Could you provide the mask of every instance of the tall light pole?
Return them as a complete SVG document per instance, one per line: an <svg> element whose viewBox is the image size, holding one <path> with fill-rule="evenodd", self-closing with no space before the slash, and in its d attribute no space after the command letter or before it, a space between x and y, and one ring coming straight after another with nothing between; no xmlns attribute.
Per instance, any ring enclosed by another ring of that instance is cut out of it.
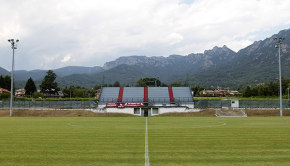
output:
<svg viewBox="0 0 290 166"><path fill-rule="evenodd" d="M15 51L13 50L17 49L16 43L20 41L17 38L16 40L12 39L8 39L9 40L7 41L11 43L12 51L13 49L12 64L11 79L11 86L10 101L10 117L12 116L13 106L13 101L14 91L13 87L14 83L14 53Z"/></svg>
<svg viewBox="0 0 290 166"><path fill-rule="evenodd" d="M281 38L277 39L279 38L274 38L275 41L277 41L275 45L276 48L278 48L279 64L279 74L280 90L280 116L283 116L282 103L282 88L281 73L281 60L280 55L281 45L283 41L284 39L285 41L285 38Z"/></svg>
<svg viewBox="0 0 290 166"><path fill-rule="evenodd" d="M155 77L154 84L156 88L157 86L157 79L159 79L159 77L157 77L156 79Z"/></svg>

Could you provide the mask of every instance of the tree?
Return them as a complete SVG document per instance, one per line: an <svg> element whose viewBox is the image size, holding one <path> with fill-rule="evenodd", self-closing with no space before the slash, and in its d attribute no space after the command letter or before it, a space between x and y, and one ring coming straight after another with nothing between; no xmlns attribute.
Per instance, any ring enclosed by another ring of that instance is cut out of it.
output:
<svg viewBox="0 0 290 166"><path fill-rule="evenodd" d="M260 85L256 87L256 88L258 92L257 96L258 95L259 96L266 96L267 94L267 87L265 86Z"/></svg>
<svg viewBox="0 0 290 166"><path fill-rule="evenodd" d="M244 97L251 97L251 90L250 86L247 86L244 91L243 94Z"/></svg>
<svg viewBox="0 0 290 166"><path fill-rule="evenodd" d="M120 84L117 80L113 85L113 87L120 87Z"/></svg>
<svg viewBox="0 0 290 166"><path fill-rule="evenodd" d="M178 82L175 82L168 85L171 87L182 87L183 85L182 84Z"/></svg>
<svg viewBox="0 0 290 166"><path fill-rule="evenodd" d="M0 93L0 100L5 99L11 98L10 97L10 93Z"/></svg>
<svg viewBox="0 0 290 166"><path fill-rule="evenodd" d="M0 79L0 87L8 90L9 88L10 90L11 82L11 77L7 75L3 77L1 74Z"/></svg>
<svg viewBox="0 0 290 166"><path fill-rule="evenodd" d="M25 95L31 95L35 92L37 91L35 84L32 78L31 77L27 80L24 90L25 88Z"/></svg>
<svg viewBox="0 0 290 166"><path fill-rule="evenodd" d="M102 88L102 85L95 85L94 88L94 90L97 90Z"/></svg>
<svg viewBox="0 0 290 166"><path fill-rule="evenodd" d="M192 86L191 88L192 92L193 90L194 96L199 96L201 91L205 89L205 87L196 86Z"/></svg>
<svg viewBox="0 0 290 166"><path fill-rule="evenodd" d="M82 88L75 88L73 91L73 96L75 97L82 98L86 97L86 89Z"/></svg>
<svg viewBox="0 0 290 166"><path fill-rule="evenodd" d="M278 89L277 91L278 87L278 84L277 84L272 81L270 81L270 83L268 85L268 90L267 95L270 96L277 96L278 94Z"/></svg>
<svg viewBox="0 0 290 166"><path fill-rule="evenodd" d="M33 93L33 98L43 98L44 97L42 93L36 92Z"/></svg>
<svg viewBox="0 0 290 166"><path fill-rule="evenodd" d="M53 94L57 91L59 91L59 90L57 82L55 82L55 80L57 76L52 70L49 70L47 73L47 74L42 81L41 85L40 86L41 92L44 93L48 93Z"/></svg>
<svg viewBox="0 0 290 166"><path fill-rule="evenodd" d="M150 87L159 86L157 87L161 86L161 81L155 78L142 78L138 80L136 86L143 87L149 86Z"/></svg>
<svg viewBox="0 0 290 166"><path fill-rule="evenodd" d="M79 98L90 97L88 96L94 97L96 92L98 91L93 89L89 90L87 88L78 86L77 87L71 86L70 87L66 87L63 89L62 90L63 93L65 98Z"/></svg>

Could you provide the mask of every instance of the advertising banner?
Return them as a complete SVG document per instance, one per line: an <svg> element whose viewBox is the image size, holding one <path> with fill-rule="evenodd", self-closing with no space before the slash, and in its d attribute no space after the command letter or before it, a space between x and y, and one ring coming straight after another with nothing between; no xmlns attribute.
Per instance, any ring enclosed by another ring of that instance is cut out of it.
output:
<svg viewBox="0 0 290 166"><path fill-rule="evenodd" d="M117 107L117 103L106 103L106 107Z"/></svg>
<svg viewBox="0 0 290 166"><path fill-rule="evenodd" d="M106 107L115 107L119 108L132 107L142 107L143 105L143 103L106 103Z"/></svg>
<svg viewBox="0 0 290 166"><path fill-rule="evenodd" d="M125 107L142 107L143 105L143 103L125 103Z"/></svg>

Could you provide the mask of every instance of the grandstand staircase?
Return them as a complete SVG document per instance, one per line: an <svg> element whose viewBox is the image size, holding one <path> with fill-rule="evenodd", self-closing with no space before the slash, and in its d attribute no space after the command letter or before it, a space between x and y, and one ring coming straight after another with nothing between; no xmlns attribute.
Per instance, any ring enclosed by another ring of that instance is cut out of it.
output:
<svg viewBox="0 0 290 166"><path fill-rule="evenodd" d="M125 87L120 87L119 90L118 102L121 103L123 98L124 88Z"/></svg>
<svg viewBox="0 0 290 166"><path fill-rule="evenodd" d="M144 106L148 106L148 87L144 87Z"/></svg>
<svg viewBox="0 0 290 166"><path fill-rule="evenodd" d="M175 101L173 93L172 87L168 87L168 89L170 101L171 104L175 104Z"/></svg>

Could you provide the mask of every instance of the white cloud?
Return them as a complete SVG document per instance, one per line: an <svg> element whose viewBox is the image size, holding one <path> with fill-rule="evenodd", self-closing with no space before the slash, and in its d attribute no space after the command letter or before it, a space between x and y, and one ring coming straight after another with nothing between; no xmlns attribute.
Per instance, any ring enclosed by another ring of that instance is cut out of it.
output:
<svg viewBox="0 0 290 166"><path fill-rule="evenodd" d="M181 54L185 55L194 52L202 52L213 47L226 45L236 51L252 43L258 36L262 39L266 38L265 33L290 24L290 1L284 0L277 1L273 0L262 0L258 1L248 0L140 0L63 0L37 1L33 0L17 1L0 0L0 49L1 67L10 68L10 57L6 55L11 52L7 38L20 38L16 69L54 68L66 65L81 65L85 66L102 65L107 61L113 60L119 56L127 56L133 54L152 56L167 56L171 54ZM69 54L73 52L73 56Z"/></svg>
<svg viewBox="0 0 290 166"><path fill-rule="evenodd" d="M177 33L173 33L169 34L165 39L164 42L170 45L173 45L179 43L183 40L184 37L181 35Z"/></svg>
<svg viewBox="0 0 290 166"><path fill-rule="evenodd" d="M63 58L61 61L61 62L65 63L69 61L70 59L71 61L71 55L69 54L64 57Z"/></svg>

